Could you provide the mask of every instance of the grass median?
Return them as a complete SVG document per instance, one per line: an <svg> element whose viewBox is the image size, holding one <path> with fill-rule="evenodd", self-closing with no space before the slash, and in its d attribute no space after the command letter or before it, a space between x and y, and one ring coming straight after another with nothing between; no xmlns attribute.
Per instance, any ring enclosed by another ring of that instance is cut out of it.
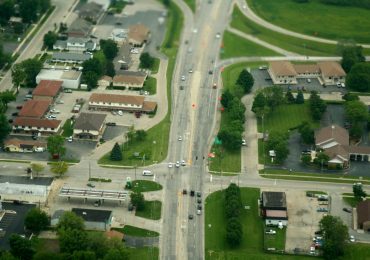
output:
<svg viewBox="0 0 370 260"><path fill-rule="evenodd" d="M134 192L144 192L157 191L162 189L163 188L162 185L156 182L145 180L134 180L132 183L132 189L130 189Z"/></svg>
<svg viewBox="0 0 370 260"><path fill-rule="evenodd" d="M196 0L184 0L184 1L189 7L192 11L194 14L196 10Z"/></svg>
<svg viewBox="0 0 370 260"><path fill-rule="evenodd" d="M153 231L129 225L126 225L122 228L112 228L112 229L120 232L127 236L144 237L158 237L160 233Z"/></svg>
<svg viewBox="0 0 370 260"><path fill-rule="evenodd" d="M145 206L144 205L144 210L140 211L136 211L135 216L138 216L144 218L155 220L159 220L161 217L161 208L162 204L161 201L160 201L154 200L156 201L146 201L144 202Z"/></svg>

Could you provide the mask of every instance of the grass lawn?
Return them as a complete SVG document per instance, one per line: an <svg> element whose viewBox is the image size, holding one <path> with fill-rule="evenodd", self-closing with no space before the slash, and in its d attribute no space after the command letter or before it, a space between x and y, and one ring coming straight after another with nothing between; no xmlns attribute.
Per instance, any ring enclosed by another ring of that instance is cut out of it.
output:
<svg viewBox="0 0 370 260"><path fill-rule="evenodd" d="M224 151L222 160L218 160L220 159L218 157L210 159L210 170L212 171L221 172L241 172L241 151L240 149L236 151ZM213 152L215 148L214 149L215 145L214 144L210 152Z"/></svg>
<svg viewBox="0 0 370 260"><path fill-rule="evenodd" d="M281 56L281 55L267 48L265 48L253 42L239 36L228 31L225 31L223 38L223 42L224 48L221 49L221 56L220 54L221 59L225 59L234 57L247 56Z"/></svg>
<svg viewBox="0 0 370 260"><path fill-rule="evenodd" d="M369 259L370 251L370 246L369 244L361 243L353 243L348 245L344 255L341 259L346 260L344 259L357 260L364 259Z"/></svg>
<svg viewBox="0 0 370 260"><path fill-rule="evenodd" d="M162 185L156 182L145 180L135 180L132 182L133 188L132 186L132 191L137 192L145 192L161 190L162 189Z"/></svg>
<svg viewBox="0 0 370 260"><path fill-rule="evenodd" d="M352 40L362 43L370 43L370 10L364 8L348 7L323 4L318 0L312 0L307 3L302 4L291 0L281 0L277 1L265 0L248 0L249 6L262 18L272 23L288 29L308 35L339 40L343 39Z"/></svg>
<svg viewBox="0 0 370 260"><path fill-rule="evenodd" d="M189 7L193 12L194 14L196 10L196 0L184 0L184 1Z"/></svg>
<svg viewBox="0 0 370 260"><path fill-rule="evenodd" d="M144 83L143 89L144 91L148 91L150 95L152 95L156 94L156 90L157 82L156 78L150 77L148 77Z"/></svg>
<svg viewBox="0 0 370 260"><path fill-rule="evenodd" d="M286 228L281 229L273 227L265 227L265 230L272 230L276 231L276 234L264 234L264 247L267 251L268 248L275 248L276 251L284 251L285 249L286 229Z"/></svg>
<svg viewBox="0 0 370 260"><path fill-rule="evenodd" d="M230 248L227 244L225 239L226 233L226 219L224 211L224 191L218 191L209 195L206 200L205 207L205 258L211 260L215 259L219 260L228 259L255 259L259 260L266 259L279 259L313 259L307 257L283 255L266 254L263 250L263 221L258 215L258 205L257 201L259 197L260 190L256 188L241 188L242 206L250 205L250 210L242 209L240 217L243 228L243 239L239 248Z"/></svg>
<svg viewBox="0 0 370 260"><path fill-rule="evenodd" d="M154 231L152 231L129 225L126 225L122 228L112 228L112 229L120 232L124 234L124 235L140 237L158 237L159 235L159 233Z"/></svg>
<svg viewBox="0 0 370 260"><path fill-rule="evenodd" d="M71 124L71 119L67 119L64 125L63 126L63 131L62 136L64 137L68 137L73 135L73 125L75 124Z"/></svg>
<svg viewBox="0 0 370 260"><path fill-rule="evenodd" d="M233 11L233 18L231 24L232 27L237 29L245 33L253 35L258 38L262 40L286 50L300 54L304 55L315 56L329 56L338 55L337 46L332 44L328 44L311 41L285 35L268 29L257 24L245 17L236 6Z"/></svg>
<svg viewBox="0 0 370 260"><path fill-rule="evenodd" d="M154 74L158 73L160 63L160 59L159 58L155 58L154 56L154 63L151 69L152 74Z"/></svg>
<svg viewBox="0 0 370 260"><path fill-rule="evenodd" d="M306 100L304 104L284 104L277 107L274 111L269 113L267 117L264 120L264 130L270 132L273 130L286 133L289 129L293 129L299 126L302 122L307 121L315 128L320 125L312 120L308 102ZM258 120L258 131L263 133L262 124L262 120Z"/></svg>
<svg viewBox="0 0 370 260"><path fill-rule="evenodd" d="M359 202L358 200L353 197L343 197L343 199L342 197L343 201L352 207L356 207Z"/></svg>
<svg viewBox="0 0 370 260"><path fill-rule="evenodd" d="M127 247L127 251L128 251L130 255L129 259L132 260L155 260L159 259L159 249L156 247L149 247L133 248Z"/></svg>
<svg viewBox="0 0 370 260"><path fill-rule="evenodd" d="M161 208L162 204L161 201L160 201L154 200L156 201L145 201L145 207L143 211L136 211L135 216L137 216L149 219L158 220L161 218Z"/></svg>

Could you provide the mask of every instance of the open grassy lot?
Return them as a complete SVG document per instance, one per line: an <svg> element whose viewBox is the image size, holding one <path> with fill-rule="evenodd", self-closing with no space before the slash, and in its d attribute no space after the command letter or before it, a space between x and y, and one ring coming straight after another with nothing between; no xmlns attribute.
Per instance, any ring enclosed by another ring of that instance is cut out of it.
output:
<svg viewBox="0 0 370 260"><path fill-rule="evenodd" d="M159 249L156 247L142 247L140 248L127 248L127 252L128 251L130 255L129 259L132 260L155 260L159 259Z"/></svg>
<svg viewBox="0 0 370 260"><path fill-rule="evenodd" d="M154 64L151 69L152 74L156 74L158 72L160 63L160 59L155 57L154 58Z"/></svg>
<svg viewBox="0 0 370 260"><path fill-rule="evenodd" d="M233 18L231 22L231 26L241 31L255 36L262 40L286 50L300 54L304 55L315 56L329 56L338 55L337 46L332 44L325 44L307 40L303 40L299 38L284 35L265 28L265 27L260 26L247 18L236 6L233 11Z"/></svg>
<svg viewBox="0 0 370 260"><path fill-rule="evenodd" d="M221 173L222 172L240 172L241 170L241 151L240 149L237 151L226 151L223 153L223 157L221 161L218 157L209 160L210 164L210 170L213 171L218 172L217 175ZM216 149L214 144L210 152L212 152ZM226 173L222 173L226 175L228 174Z"/></svg>
<svg viewBox="0 0 370 260"><path fill-rule="evenodd" d="M71 119L67 119L64 125L63 126L63 131L62 136L64 137L68 137L73 135L73 125L75 124L71 124Z"/></svg>
<svg viewBox="0 0 370 260"><path fill-rule="evenodd" d="M369 259L370 253L370 246L369 244L361 243L354 243L347 245L344 256L340 259L344 260L348 259L352 260L363 259Z"/></svg>
<svg viewBox="0 0 370 260"><path fill-rule="evenodd" d="M352 207L356 207L359 202L358 200L353 197L343 197L343 201L345 202Z"/></svg>
<svg viewBox="0 0 370 260"><path fill-rule="evenodd" d="M132 183L132 191L137 192L145 192L161 190L162 189L162 185L156 182L145 180L134 180Z"/></svg>
<svg viewBox="0 0 370 260"><path fill-rule="evenodd" d="M155 237L159 236L159 233L154 231L149 230L129 225L126 225L122 228L112 228L112 229L120 232L124 234L124 235L140 237Z"/></svg>
<svg viewBox="0 0 370 260"><path fill-rule="evenodd" d="M224 191L218 191L209 195L206 200L205 209L205 259L219 260L230 259L236 260L249 259L255 259L259 260L266 259L272 260L293 259L313 259L308 257L284 255L266 254L263 250L263 221L258 215L258 205L257 200L259 197L260 190L256 188L241 188L242 206L250 206L249 210L243 209L240 218L242 219L243 231L243 239L240 247L233 249L228 246L225 240L226 232L225 233L226 219L224 209Z"/></svg>
<svg viewBox="0 0 370 260"><path fill-rule="evenodd" d="M157 82L156 78L152 77L148 77L146 81L144 83L143 89L144 91L148 91L150 95L152 95L156 94L156 90Z"/></svg>
<svg viewBox="0 0 370 260"><path fill-rule="evenodd" d="M363 43L370 43L370 9L351 7L344 7L324 4L317 0L312 0L307 3L301 4L291 0L281 0L277 1L265 0L247 0L249 6L262 18L272 23L288 29L308 35L339 40L343 39L352 40Z"/></svg>
<svg viewBox="0 0 370 260"><path fill-rule="evenodd" d="M265 227L265 231L269 230L273 230L276 231L276 234L264 234L264 247L267 251L268 248L275 248L276 251L284 251L285 249L286 229L286 228L281 229L272 227Z"/></svg>
<svg viewBox="0 0 370 260"><path fill-rule="evenodd" d="M141 217L155 220L159 220L161 217L161 208L162 204L161 201L154 200L156 201L145 201L145 207L143 211L136 211L135 216L137 216Z"/></svg>
<svg viewBox="0 0 370 260"><path fill-rule="evenodd" d="M309 105L307 101L303 104L286 104L278 106L274 111L270 112L266 118L264 118L264 127L262 124L262 120L258 120L258 131L263 132L262 126L264 130L270 132L273 130L275 131L286 132L290 129L293 129L297 127L302 123L306 121L315 127L318 127L320 124L313 122L310 113Z"/></svg>
<svg viewBox="0 0 370 260"><path fill-rule="evenodd" d="M196 10L196 0L184 0L184 1L189 7L193 12L194 14Z"/></svg>
<svg viewBox="0 0 370 260"><path fill-rule="evenodd" d="M221 50L221 56L220 54L221 59L225 59L234 57L249 56L254 56L252 57L261 56L281 56L281 55L267 48L265 48L257 44L239 36L228 31L225 31L223 38L223 46L224 46Z"/></svg>

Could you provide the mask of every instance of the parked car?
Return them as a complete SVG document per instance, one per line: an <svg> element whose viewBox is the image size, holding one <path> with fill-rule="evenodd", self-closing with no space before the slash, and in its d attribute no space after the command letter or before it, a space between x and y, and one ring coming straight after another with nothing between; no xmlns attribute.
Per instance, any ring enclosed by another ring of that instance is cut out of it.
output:
<svg viewBox="0 0 370 260"><path fill-rule="evenodd" d="M201 192L197 192L197 197L200 198L201 196Z"/></svg>
<svg viewBox="0 0 370 260"><path fill-rule="evenodd" d="M350 242L355 242L355 237L352 235L350 235Z"/></svg>
<svg viewBox="0 0 370 260"><path fill-rule="evenodd" d="M213 89L217 89L217 84L215 82L213 85Z"/></svg>
<svg viewBox="0 0 370 260"><path fill-rule="evenodd" d="M116 126L116 123L114 122L107 122L106 125L109 126Z"/></svg>
<svg viewBox="0 0 370 260"><path fill-rule="evenodd" d="M197 215L201 215L201 210L198 209L197 211Z"/></svg>
<svg viewBox="0 0 370 260"><path fill-rule="evenodd" d="M98 200L94 202L94 206L97 207L99 207L101 205L101 201L99 200Z"/></svg>
<svg viewBox="0 0 370 260"><path fill-rule="evenodd" d="M190 191L190 196L193 196L191 197L195 196L195 191L193 190Z"/></svg>
<svg viewBox="0 0 370 260"><path fill-rule="evenodd" d="M33 150L36 152L44 152L45 150L45 148L43 147L37 147Z"/></svg>
<svg viewBox="0 0 370 260"><path fill-rule="evenodd" d="M198 198L197 201L198 204L201 204L202 202L201 198Z"/></svg>
<svg viewBox="0 0 370 260"><path fill-rule="evenodd" d="M59 104L64 104L64 101L62 100L57 100L56 103Z"/></svg>
<svg viewBox="0 0 370 260"><path fill-rule="evenodd" d="M190 221L191 220L193 219L193 215L191 214L190 213L188 217Z"/></svg>
<svg viewBox="0 0 370 260"><path fill-rule="evenodd" d="M242 139L242 146L246 146L247 144L245 139Z"/></svg>
<svg viewBox="0 0 370 260"><path fill-rule="evenodd" d="M181 166L186 166L186 164L185 160L181 160Z"/></svg>
<svg viewBox="0 0 370 260"><path fill-rule="evenodd" d="M17 109L22 109L22 107L24 106L20 105L15 108Z"/></svg>
<svg viewBox="0 0 370 260"><path fill-rule="evenodd" d="M130 202L128 206L128 211L133 211L134 207Z"/></svg>
<svg viewBox="0 0 370 260"><path fill-rule="evenodd" d="M182 193L183 195L187 195L187 190L185 189L183 189Z"/></svg>
<svg viewBox="0 0 370 260"><path fill-rule="evenodd" d="M12 112L12 116L18 116L18 112L14 112L13 114Z"/></svg>
<svg viewBox="0 0 370 260"><path fill-rule="evenodd" d="M173 168L173 163L171 162L168 163L168 168Z"/></svg>
<svg viewBox="0 0 370 260"><path fill-rule="evenodd" d="M55 109L51 109L50 112L55 114L59 114L61 112L59 110Z"/></svg>
<svg viewBox="0 0 370 260"><path fill-rule="evenodd" d="M87 185L88 187L95 188L95 185L92 183L87 183Z"/></svg>
<svg viewBox="0 0 370 260"><path fill-rule="evenodd" d="M9 119L8 122L8 123L12 124L10 123L13 123L13 119Z"/></svg>
<svg viewBox="0 0 370 260"><path fill-rule="evenodd" d="M66 89L65 88L64 93L72 93L72 90L70 89Z"/></svg>
<svg viewBox="0 0 370 260"><path fill-rule="evenodd" d="M197 208L198 210L202 210L202 205L199 205L198 203Z"/></svg>
<svg viewBox="0 0 370 260"><path fill-rule="evenodd" d="M70 135L67 139L68 142L72 142L73 141L73 137L71 136Z"/></svg>
<svg viewBox="0 0 370 260"><path fill-rule="evenodd" d="M352 210L349 208L343 208L343 211L350 213L352 213Z"/></svg>
<svg viewBox="0 0 370 260"><path fill-rule="evenodd" d="M47 119L56 119L56 116L54 115L49 115L48 114Z"/></svg>
<svg viewBox="0 0 370 260"><path fill-rule="evenodd" d="M271 229L269 230L268 230L264 233L272 235L276 234L276 231Z"/></svg>

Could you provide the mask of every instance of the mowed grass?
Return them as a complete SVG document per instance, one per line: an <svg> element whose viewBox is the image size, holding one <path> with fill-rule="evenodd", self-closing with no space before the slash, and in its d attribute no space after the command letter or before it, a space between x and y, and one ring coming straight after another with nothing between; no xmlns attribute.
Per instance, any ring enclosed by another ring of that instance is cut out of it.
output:
<svg viewBox="0 0 370 260"><path fill-rule="evenodd" d="M258 131L263 132L262 126L263 127L265 131L272 132L270 131L288 132L289 129L293 129L299 126L305 121L309 122L314 128L318 127L320 125L312 120L308 102L306 100L304 104L286 104L278 106L274 111L270 112L264 120L264 127L262 124L262 120L258 120Z"/></svg>
<svg viewBox="0 0 370 260"><path fill-rule="evenodd" d="M156 182L145 180L134 180L132 183L132 191L135 192L144 192L157 191L162 189L163 188L162 185Z"/></svg>
<svg viewBox="0 0 370 260"><path fill-rule="evenodd" d="M257 44L226 30L223 37L223 47L220 55L221 59L225 59L229 58L247 56L255 57L260 56L281 56L280 54L275 52L272 50L263 47Z"/></svg>
<svg viewBox="0 0 370 260"><path fill-rule="evenodd" d="M122 228L111 228L124 234L125 235L139 237L158 237L160 233L153 231L129 225L126 225Z"/></svg>
<svg viewBox="0 0 370 260"><path fill-rule="evenodd" d="M126 248L129 254L129 259L132 260L155 260L159 259L159 249L156 247L146 247L134 248L128 247Z"/></svg>
<svg viewBox="0 0 370 260"><path fill-rule="evenodd" d="M220 175L223 171L226 176L228 172L232 172L239 173L241 170L241 151L240 149L236 151L226 151L223 153L223 157L221 161L218 157L209 159L209 167L210 171L215 171L216 175ZM211 151L212 152L213 152L217 149L216 146L218 145L213 145Z"/></svg>
<svg viewBox="0 0 370 260"><path fill-rule="evenodd" d="M363 8L337 6L333 5L327 5L322 3L318 0L310 0L309 3L300 4L292 0L281 0L277 1L265 0L247 0L249 6L262 18L272 23L290 30L313 36L337 40L347 39L348 40L354 40L360 43L370 43L370 10Z"/></svg>
<svg viewBox="0 0 370 260"><path fill-rule="evenodd" d="M270 230L272 230L276 231L276 234L264 234L264 247L267 251L268 248L275 248L276 251L284 251L285 249L286 232L286 228L281 229L273 227L265 227L265 231Z"/></svg>
<svg viewBox="0 0 370 260"><path fill-rule="evenodd" d="M145 201L145 206L144 210L135 212L135 216L143 217L144 218L155 220L159 220L161 217L161 207L162 205L161 201L153 200L155 201Z"/></svg>
<svg viewBox="0 0 370 260"><path fill-rule="evenodd" d="M352 260L368 260L370 255L370 244L360 243L353 243L348 245L347 246L344 256L340 259L345 260L349 259Z"/></svg>
<svg viewBox="0 0 370 260"><path fill-rule="evenodd" d="M158 73L160 63L160 59L155 57L154 58L154 63L151 69L152 74L154 74Z"/></svg>
<svg viewBox="0 0 370 260"><path fill-rule="evenodd" d="M148 77L144 83L143 89L144 91L148 91L150 95L152 95L156 94L157 81L156 78L152 77Z"/></svg>
<svg viewBox="0 0 370 260"><path fill-rule="evenodd" d="M63 126L63 131L62 136L64 137L68 137L73 135L73 124L74 126L73 122L71 125L71 119L67 119L65 122L65 124Z"/></svg>
<svg viewBox="0 0 370 260"><path fill-rule="evenodd" d="M311 41L289 36L279 33L273 31L259 25L255 23L246 17L244 15L237 7L234 7L232 16L231 27L239 30L245 33L253 35L258 38L271 44L279 47L288 51L303 55L314 56L332 56L339 55L339 53L336 45L332 44L328 44ZM278 3L280 1L274 1Z"/></svg>
<svg viewBox="0 0 370 260"><path fill-rule="evenodd" d="M184 1L189 7L192 11L194 14L196 10L196 0L184 0Z"/></svg>
<svg viewBox="0 0 370 260"><path fill-rule="evenodd" d="M226 232L226 219L224 210L225 202L224 191L218 191L211 194L207 197L205 205L205 259L214 260L218 260L231 259L235 260L252 259L262 260L266 259L276 259L280 260L287 259L313 259L308 257L268 254L264 253L263 248L263 221L258 215L258 201L260 190L256 188L241 188L242 205L251 207L247 210L243 208L240 217L243 228L243 237L241 245L237 248L234 249L229 247L225 240Z"/></svg>

